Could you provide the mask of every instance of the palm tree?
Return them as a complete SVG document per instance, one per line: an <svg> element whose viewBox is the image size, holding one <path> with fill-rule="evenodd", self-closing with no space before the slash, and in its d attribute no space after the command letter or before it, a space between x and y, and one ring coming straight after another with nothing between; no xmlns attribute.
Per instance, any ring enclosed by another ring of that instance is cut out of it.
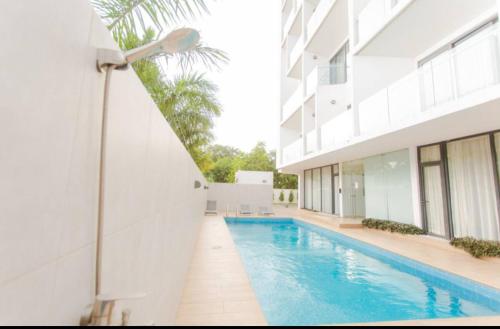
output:
<svg viewBox="0 0 500 329"><path fill-rule="evenodd" d="M196 154L205 146L212 142L214 137L211 131L214 126L214 118L221 116L221 106L216 97L218 89L215 85L206 79L203 74L191 73L185 73L171 80L165 82L166 92L162 101L160 101L159 108L170 123L172 127L182 141L189 152L196 158Z"/></svg>
<svg viewBox="0 0 500 329"><path fill-rule="evenodd" d="M139 36L146 33L147 30L151 28L150 23L155 28L157 37L161 36L162 32L169 27L187 20L192 19L202 14L209 12L205 0L92 0L92 3L101 17L105 22L112 33L115 39L121 48L125 50L125 42L132 35ZM174 55L174 56L164 56L167 62L173 59L185 70L196 62L200 62L208 68L217 68L228 61L228 56L222 51L202 44L189 52Z"/></svg>

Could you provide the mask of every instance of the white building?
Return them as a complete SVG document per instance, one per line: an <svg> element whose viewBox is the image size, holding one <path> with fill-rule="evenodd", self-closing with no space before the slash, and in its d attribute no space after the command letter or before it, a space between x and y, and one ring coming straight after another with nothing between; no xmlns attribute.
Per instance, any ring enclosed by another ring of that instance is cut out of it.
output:
<svg viewBox="0 0 500 329"><path fill-rule="evenodd" d="M245 171L238 171L235 176L236 178L236 184L251 185L274 185L274 173L272 172Z"/></svg>
<svg viewBox="0 0 500 329"><path fill-rule="evenodd" d="M335 214L345 217L363 217L394 220L423 227L429 234L446 238L470 236L493 240L500 240L500 189L499 185L500 125L500 47L498 25L500 1L494 0L284 0L282 8L282 97L279 166L282 172L300 175L300 208Z"/></svg>

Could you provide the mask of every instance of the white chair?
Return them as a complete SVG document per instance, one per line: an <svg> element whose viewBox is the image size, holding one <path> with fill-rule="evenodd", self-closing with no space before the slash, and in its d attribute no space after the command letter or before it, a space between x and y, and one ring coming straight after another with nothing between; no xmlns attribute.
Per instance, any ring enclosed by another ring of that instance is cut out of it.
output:
<svg viewBox="0 0 500 329"><path fill-rule="evenodd" d="M250 205L241 205L239 210L239 214L245 216L253 215L253 213L251 209Z"/></svg>
<svg viewBox="0 0 500 329"><path fill-rule="evenodd" d="M260 208L259 206L259 215L262 216L273 216L274 214L274 212L272 210L265 206L261 206Z"/></svg>
<svg viewBox="0 0 500 329"><path fill-rule="evenodd" d="M205 212L205 215L218 215L217 208L217 201L207 201L207 208Z"/></svg>

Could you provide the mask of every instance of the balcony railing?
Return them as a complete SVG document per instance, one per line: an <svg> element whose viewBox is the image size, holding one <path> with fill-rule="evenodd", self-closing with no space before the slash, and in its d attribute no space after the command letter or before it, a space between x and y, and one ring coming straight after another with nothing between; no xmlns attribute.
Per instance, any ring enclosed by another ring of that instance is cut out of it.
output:
<svg viewBox="0 0 500 329"><path fill-rule="evenodd" d="M395 8L402 0L371 0L367 5L360 13L357 18L357 43L367 40L370 37L377 31L381 28L381 27L387 20Z"/></svg>
<svg viewBox="0 0 500 329"><path fill-rule="evenodd" d="M321 127L321 149L324 150L329 148L340 147L345 144L349 142L354 136L354 120L353 111L344 111L344 112L335 117Z"/></svg>
<svg viewBox="0 0 500 329"><path fill-rule="evenodd" d="M306 27L306 32L305 30L307 40L310 39L320 26L324 20L331 6L336 0L321 0L315 10L308 23Z"/></svg>
<svg viewBox="0 0 500 329"><path fill-rule="evenodd" d="M327 66L318 66L311 72L307 78L306 83L306 95L309 96L315 93L315 92L319 86L345 84L348 78L348 68L343 65L331 65Z"/></svg>
<svg viewBox="0 0 500 329"><path fill-rule="evenodd" d="M392 126L400 126L406 123L414 122L426 112L433 111L436 107L464 97L470 94L487 88L500 83L500 54L499 47L500 41L498 29L495 27L490 31L468 41L440 55L417 70L389 87L384 89L373 96L360 103L359 110L360 131L361 135L370 135L384 130Z"/></svg>
<svg viewBox="0 0 500 329"><path fill-rule="evenodd" d="M303 103L303 86L301 83L289 99L284 105L283 107L282 120L286 120L287 119L292 115L299 109L300 109Z"/></svg>
<svg viewBox="0 0 500 329"><path fill-rule="evenodd" d="M293 143L283 148L282 155L283 159L282 164L288 164L299 161L302 159L303 155L303 141L302 139L298 139Z"/></svg>
<svg viewBox="0 0 500 329"><path fill-rule="evenodd" d="M310 154L315 152L318 151L318 135L317 130L313 130L306 135L306 154Z"/></svg>

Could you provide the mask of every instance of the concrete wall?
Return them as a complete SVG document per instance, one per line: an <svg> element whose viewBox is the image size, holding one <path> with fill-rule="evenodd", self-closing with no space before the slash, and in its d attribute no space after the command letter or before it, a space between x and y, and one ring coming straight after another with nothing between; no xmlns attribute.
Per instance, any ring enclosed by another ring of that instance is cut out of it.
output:
<svg viewBox="0 0 500 329"><path fill-rule="evenodd" d="M259 207L264 206L270 209L272 208L273 200L273 189L272 185L250 185L224 184L216 183L209 185L208 200L217 201L217 205L218 211L225 213L226 209L234 213L242 205L250 205L253 211L257 212Z"/></svg>
<svg viewBox="0 0 500 329"><path fill-rule="evenodd" d="M84 308L94 301L95 242L97 222L98 152L104 77L95 70L96 47L116 48L111 36L86 0L18 0L1 2L0 37L4 45L0 54L0 264L0 325L15 324L41 324L76 325ZM173 324L206 201L206 191L194 189L194 180L205 181L189 155L155 106L133 70L114 74L111 90L108 169L105 211L104 272L103 288L106 293L121 295L146 292L147 297L131 303L133 323Z"/></svg>
<svg viewBox="0 0 500 329"><path fill-rule="evenodd" d="M251 185L274 185L274 173L272 172L245 171L244 171L238 171L236 174L236 184Z"/></svg>

